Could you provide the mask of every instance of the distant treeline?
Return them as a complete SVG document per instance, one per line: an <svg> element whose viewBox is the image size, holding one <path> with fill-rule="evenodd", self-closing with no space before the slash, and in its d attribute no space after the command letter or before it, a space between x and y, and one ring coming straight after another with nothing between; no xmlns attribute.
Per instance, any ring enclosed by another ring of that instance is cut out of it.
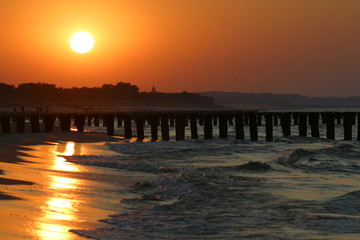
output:
<svg viewBox="0 0 360 240"><path fill-rule="evenodd" d="M9 85L4 83L0 83L0 103L3 105L22 105L55 104L76 104L87 105L91 104L108 105L125 105L129 106L160 107L211 107L215 104L212 98L193 93L186 92L176 93L156 93L140 92L138 87L129 83L120 82L114 85L112 84L105 84L100 87L64 88L58 88L55 84L39 83L24 83L17 86Z"/></svg>
<svg viewBox="0 0 360 240"><path fill-rule="evenodd" d="M228 108L237 109L293 109L316 108L360 108L360 96L348 97L314 97L304 96L297 94L283 94L261 93L251 93L229 92L212 91L214 92L206 92L198 93L204 96L212 97L215 101L215 103Z"/></svg>

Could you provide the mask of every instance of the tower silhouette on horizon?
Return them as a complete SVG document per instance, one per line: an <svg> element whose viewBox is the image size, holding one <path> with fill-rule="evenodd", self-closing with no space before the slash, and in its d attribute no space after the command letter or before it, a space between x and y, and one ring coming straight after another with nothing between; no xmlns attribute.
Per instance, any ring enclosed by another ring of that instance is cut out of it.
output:
<svg viewBox="0 0 360 240"><path fill-rule="evenodd" d="M151 92L152 93L157 93L155 86L153 86Z"/></svg>

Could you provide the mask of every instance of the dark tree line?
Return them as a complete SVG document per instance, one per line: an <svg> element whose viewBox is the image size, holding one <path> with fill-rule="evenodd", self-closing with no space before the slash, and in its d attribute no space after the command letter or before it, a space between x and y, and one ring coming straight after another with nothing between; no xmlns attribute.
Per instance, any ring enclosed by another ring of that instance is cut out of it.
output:
<svg viewBox="0 0 360 240"><path fill-rule="evenodd" d="M0 102L4 105L23 104L21 105L42 104L74 104L87 105L91 104L112 105L126 105L149 106L194 106L209 107L213 106L213 99L210 97L205 97L198 94L185 92L179 93L152 93L140 92L138 87L129 83L120 82L114 85L112 84L105 84L100 87L64 88L58 88L55 84L39 83L24 83L17 86L9 85L4 83L0 83Z"/></svg>

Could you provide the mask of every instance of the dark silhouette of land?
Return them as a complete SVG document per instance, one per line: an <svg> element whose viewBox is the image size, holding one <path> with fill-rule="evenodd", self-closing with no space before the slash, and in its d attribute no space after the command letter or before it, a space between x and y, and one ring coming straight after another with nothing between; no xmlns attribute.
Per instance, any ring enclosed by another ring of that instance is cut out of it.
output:
<svg viewBox="0 0 360 240"><path fill-rule="evenodd" d="M59 104L84 105L97 105L120 106L155 107L202 107L200 108L214 107L214 100L210 97L202 96L196 93L183 92L179 93L139 92L139 88L135 85L128 83L120 82L115 85L111 84L105 84L101 87L63 88L57 88L55 84L39 83L25 83L21 84L17 87L0 82L0 105L5 106L22 105L20 106Z"/></svg>
<svg viewBox="0 0 360 240"><path fill-rule="evenodd" d="M203 96L212 97L215 101L215 103L224 107L234 109L293 109L316 108L353 108L360 107L360 97L310 97L297 94L283 94L261 93L251 93L229 92L214 91L210 92L204 92L198 93Z"/></svg>
<svg viewBox="0 0 360 240"><path fill-rule="evenodd" d="M164 107L173 108L217 108L240 109L293 109L316 108L349 108L360 107L360 97L310 97L297 94L248 93L232 92L222 92L218 91L195 93L184 92L176 93L164 93L156 92L154 86L151 92L140 92L138 87L129 83L120 82L114 85L112 84L105 84L100 87L62 88L53 84L41 83L25 83L21 84L16 87L5 83L0 83L0 106L43 106L54 105L103 106L124 106L144 108Z"/></svg>

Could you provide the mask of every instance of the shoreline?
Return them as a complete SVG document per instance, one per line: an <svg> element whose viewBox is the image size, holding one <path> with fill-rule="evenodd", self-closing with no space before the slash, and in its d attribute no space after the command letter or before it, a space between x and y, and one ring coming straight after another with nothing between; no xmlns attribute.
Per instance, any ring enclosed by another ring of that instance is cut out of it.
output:
<svg viewBox="0 0 360 240"><path fill-rule="evenodd" d="M0 205L2 210L0 214L0 238L9 240L22 239L66 239L70 240L87 239L68 231L72 229L87 229L107 226L97 221L117 211L117 205L120 200L119 187L115 185L113 179L117 178L115 171L87 166L80 166L68 162L61 156L82 154L89 155L93 152L97 154L116 154L106 149L105 142L118 142L118 138L108 136L103 134L70 132L71 133L58 133L14 134L0 135L0 184ZM106 188L107 194L99 194Z"/></svg>

